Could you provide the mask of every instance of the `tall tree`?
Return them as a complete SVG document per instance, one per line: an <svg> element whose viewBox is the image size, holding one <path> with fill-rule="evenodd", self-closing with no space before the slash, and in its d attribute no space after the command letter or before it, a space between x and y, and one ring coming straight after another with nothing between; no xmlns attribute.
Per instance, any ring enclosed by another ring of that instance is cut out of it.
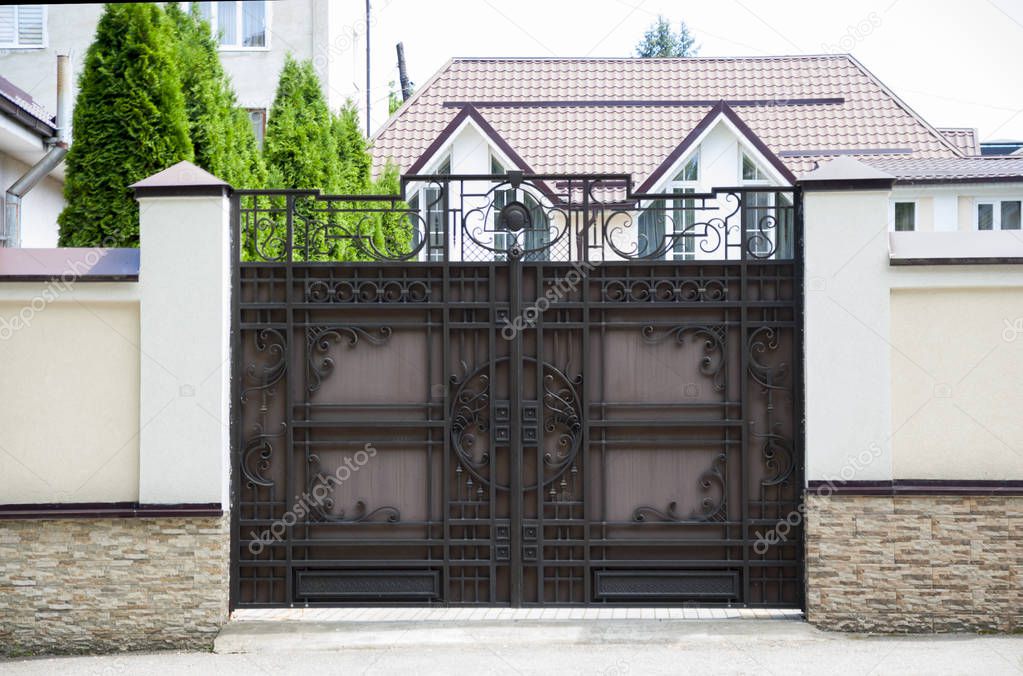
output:
<svg viewBox="0 0 1023 676"><path fill-rule="evenodd" d="M266 179L266 170L246 111L239 106L229 78L221 65L216 42L208 22L200 16L197 5L193 4L187 13L176 3L168 3L166 11L176 33L177 57L196 164L238 188L250 189L263 187Z"/></svg>
<svg viewBox="0 0 1023 676"><path fill-rule="evenodd" d="M396 258L411 251L412 236L412 225L407 214L400 211L409 209L405 202L398 202L393 210L384 212L380 219L380 234L382 241L382 251L387 257ZM395 163L388 160L372 186L372 193L380 195L399 195L401 190L399 170Z"/></svg>
<svg viewBox="0 0 1023 676"><path fill-rule="evenodd" d="M679 30L676 35L667 19L659 15L655 23L651 25L635 48L636 56L643 58L664 58L697 56L698 48L684 21L680 22Z"/></svg>
<svg viewBox="0 0 1023 676"><path fill-rule="evenodd" d="M73 116L74 140L66 159L65 208L59 217L61 246L138 246L138 207L128 186L179 161L194 159L179 75L175 62L175 38L165 12L155 4L111 4L106 5L96 29L95 39L86 54Z"/></svg>
<svg viewBox="0 0 1023 676"><path fill-rule="evenodd" d="M340 164L340 192L344 194L363 194L369 189L372 160L367 148L367 142L361 130L359 119L359 112L354 102L350 98L332 120L332 131L337 147Z"/></svg>
<svg viewBox="0 0 1023 676"><path fill-rule="evenodd" d="M311 61L300 62L288 55L280 76L274 100L270 110L264 144L264 157L278 188L318 189L328 194L337 192L340 187L341 174L340 160L333 131L333 120Z"/></svg>

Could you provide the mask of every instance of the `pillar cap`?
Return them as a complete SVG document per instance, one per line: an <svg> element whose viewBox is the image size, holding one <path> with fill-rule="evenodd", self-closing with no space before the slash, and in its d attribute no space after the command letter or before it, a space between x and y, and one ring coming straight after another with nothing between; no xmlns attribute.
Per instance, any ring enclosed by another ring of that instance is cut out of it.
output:
<svg viewBox="0 0 1023 676"><path fill-rule="evenodd" d="M129 186L134 190L135 198L181 196L228 196L233 188L226 182L188 161L182 161Z"/></svg>

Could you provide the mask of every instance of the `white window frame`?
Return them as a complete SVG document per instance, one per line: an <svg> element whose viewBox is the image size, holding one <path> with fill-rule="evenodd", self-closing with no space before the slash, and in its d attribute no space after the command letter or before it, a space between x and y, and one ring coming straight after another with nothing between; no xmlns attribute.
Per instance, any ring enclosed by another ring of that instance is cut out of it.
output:
<svg viewBox="0 0 1023 676"><path fill-rule="evenodd" d="M219 5L223 2L231 2L236 4L236 34L239 40L242 40L243 14L243 0L215 0L210 2L210 15L209 20L213 36L217 43L219 51L251 51L256 52L269 51L271 47L271 39L272 11L273 3L268 0L255 0L263 2L264 6L265 30L265 44L261 46L245 46L239 43L231 44L225 44L221 42L219 33L217 12ZM182 2L185 11L189 11L192 2Z"/></svg>
<svg viewBox="0 0 1023 676"><path fill-rule="evenodd" d="M41 44L33 44L23 45L18 42L19 30L19 19L20 11L24 4L11 5L14 10L14 42L8 43L0 42L0 49L25 50L46 49L48 46L48 6L41 4L42 14L41 20L42 26L42 40Z"/></svg>
<svg viewBox="0 0 1023 676"><path fill-rule="evenodd" d="M695 193L700 193L699 183L702 173L702 163L699 145L693 154L687 158L672 180L667 185L667 192L680 194ZM667 260L696 260L696 237L694 232L692 236L684 236L678 239L666 254ZM684 202L692 198L682 198L672 200L672 213L673 235L684 231L695 223L696 212L692 209L686 210L682 208L683 223L675 222L675 215L680 211L675 202ZM684 176L686 171L695 161L696 179L678 178ZM692 216L693 223L686 223L686 216ZM681 244L681 252L675 249Z"/></svg>
<svg viewBox="0 0 1023 676"><path fill-rule="evenodd" d="M738 178L740 186L760 187L765 186L774 186L769 175L753 157L739 144ZM767 196L767 204L743 205L744 209L750 206L757 209L771 209L775 208L774 199L774 193L766 192L762 193L748 193L747 195ZM747 159L752 163L760 177L752 179L743 179L743 167ZM746 229L745 212L741 216L743 220L742 227L746 232L745 236L748 243L751 233ZM768 249L775 248L778 244L774 239L770 239L771 235L767 233L769 240ZM767 252L756 251L758 254Z"/></svg>
<svg viewBox="0 0 1023 676"><path fill-rule="evenodd" d="M992 227L991 231L1001 231L1001 204L1004 202L1021 202L1021 211L1023 211L1023 197L1015 196L1005 197L976 198L973 205L972 222L974 230L980 232L988 232L979 228L979 206L986 204L992 206ZM1009 232L1023 232L1023 229L1019 230L1014 229ZM1021 213L1021 221L1023 221L1023 213ZM1021 228L1023 228L1023 222L1021 222Z"/></svg>
<svg viewBox="0 0 1023 676"><path fill-rule="evenodd" d="M430 206L434 206L434 212L438 207L441 211L441 231L439 235L441 245L444 234L444 225L448 215L443 195L438 205L431 205L426 194L427 190L436 189L433 185L418 183L412 191L413 195L410 200L417 200L416 209L420 220L414 225L419 233L419 225L424 226L421 235L427 240L419 255L420 259L425 262L443 262L444 254L443 249L431 248L431 244L436 240L432 236L438 234L430 231ZM436 164L436 168L426 173L449 173L451 169L452 156L448 153ZM439 170L447 164L447 171L443 172ZM451 241L447 245L451 247Z"/></svg>

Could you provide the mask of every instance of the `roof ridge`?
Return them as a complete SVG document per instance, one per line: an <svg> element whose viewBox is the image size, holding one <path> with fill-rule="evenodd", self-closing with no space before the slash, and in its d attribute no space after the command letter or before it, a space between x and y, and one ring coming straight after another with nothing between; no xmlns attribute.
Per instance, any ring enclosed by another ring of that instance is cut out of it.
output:
<svg viewBox="0 0 1023 676"><path fill-rule="evenodd" d="M852 55L848 54L848 60L876 85L900 107L912 117L920 123L938 139L938 141L954 152L957 157L966 157L965 153L935 127L928 122L876 76Z"/></svg>
<svg viewBox="0 0 1023 676"><path fill-rule="evenodd" d="M716 56L664 57L651 58L647 57L583 56L459 56L450 58L450 62L483 61L493 62L508 61L587 61L593 62L608 61L630 61L648 63L678 62L693 61L746 61L769 60L807 60L851 58L851 54L845 53L821 53L815 54L744 55Z"/></svg>

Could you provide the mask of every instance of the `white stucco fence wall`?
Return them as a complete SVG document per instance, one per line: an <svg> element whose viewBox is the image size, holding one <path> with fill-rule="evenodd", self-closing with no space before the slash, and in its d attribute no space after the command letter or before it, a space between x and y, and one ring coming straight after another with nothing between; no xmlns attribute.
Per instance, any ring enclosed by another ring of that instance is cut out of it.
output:
<svg viewBox="0 0 1023 676"><path fill-rule="evenodd" d="M0 505L100 503L137 503L143 505L212 505L229 509L230 447L230 200L226 184L186 162L158 174L157 187L145 181L138 184L141 246L137 281L91 281L89 270L73 275L74 266L60 262L76 258L72 250L10 250L0 286L0 395L4 402L0 435ZM32 277L58 276L56 281L20 281L14 267L37 270ZM88 250L95 262L104 257L103 249ZM17 256L30 265L13 264Z"/></svg>
<svg viewBox="0 0 1023 676"><path fill-rule="evenodd" d="M1023 335L1013 342L1002 339L1007 323L1023 316L1023 265L891 265L889 261L889 207L892 193L886 190L806 191L805 196L805 280L806 476L809 481L877 481L923 479L991 480L1023 478L1023 446L1018 419L1008 412L1023 405L1017 378L1023 358ZM993 233L975 232L973 236L984 237Z"/></svg>

